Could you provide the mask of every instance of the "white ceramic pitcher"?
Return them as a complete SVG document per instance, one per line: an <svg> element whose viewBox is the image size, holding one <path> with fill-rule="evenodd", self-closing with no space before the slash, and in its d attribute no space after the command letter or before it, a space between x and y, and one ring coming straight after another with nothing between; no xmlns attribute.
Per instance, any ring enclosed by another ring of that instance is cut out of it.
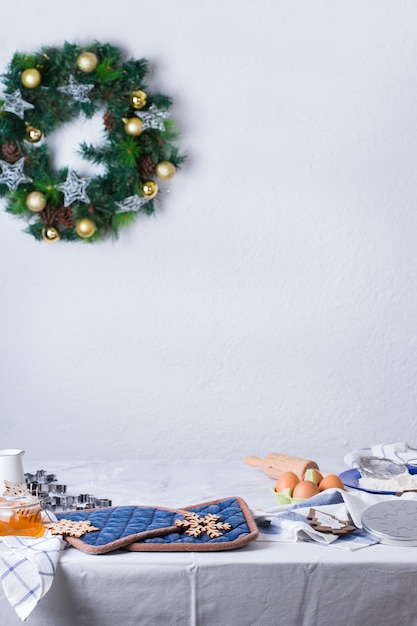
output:
<svg viewBox="0 0 417 626"><path fill-rule="evenodd" d="M25 452L17 449L4 449L0 451L0 496L4 490L4 480L17 484L24 483L25 479L23 467L22 458Z"/></svg>

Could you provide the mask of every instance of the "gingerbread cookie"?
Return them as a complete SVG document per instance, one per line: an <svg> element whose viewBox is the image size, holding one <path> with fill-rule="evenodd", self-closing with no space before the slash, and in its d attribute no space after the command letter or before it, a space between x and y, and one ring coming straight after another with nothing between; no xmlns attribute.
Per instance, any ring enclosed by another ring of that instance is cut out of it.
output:
<svg viewBox="0 0 417 626"><path fill-rule="evenodd" d="M60 519L60 520L49 527L52 535L58 535L74 537L78 538L82 536L86 533L97 531L100 530L93 526L89 520L81 521L76 521L64 519Z"/></svg>
<svg viewBox="0 0 417 626"><path fill-rule="evenodd" d="M337 535L344 535L357 529L347 521L340 520L333 515L320 511L314 509L310 509L307 519L310 520L310 525L320 532L331 533Z"/></svg>
<svg viewBox="0 0 417 626"><path fill-rule="evenodd" d="M5 489L2 495L5 497L23 495L30 495L25 483L13 483L7 480L4 480Z"/></svg>

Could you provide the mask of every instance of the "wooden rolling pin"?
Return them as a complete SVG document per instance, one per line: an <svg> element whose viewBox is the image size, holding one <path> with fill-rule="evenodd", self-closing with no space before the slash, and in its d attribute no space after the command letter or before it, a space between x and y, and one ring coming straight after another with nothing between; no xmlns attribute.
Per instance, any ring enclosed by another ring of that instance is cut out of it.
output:
<svg viewBox="0 0 417 626"><path fill-rule="evenodd" d="M278 453L268 453L263 459L255 456L249 456L245 457L245 463L250 466L255 467L261 467L265 474L270 478L277 479L285 472L290 471L295 473L301 480L304 476L305 472L309 469L319 469L317 464L313 461L310 460Z"/></svg>

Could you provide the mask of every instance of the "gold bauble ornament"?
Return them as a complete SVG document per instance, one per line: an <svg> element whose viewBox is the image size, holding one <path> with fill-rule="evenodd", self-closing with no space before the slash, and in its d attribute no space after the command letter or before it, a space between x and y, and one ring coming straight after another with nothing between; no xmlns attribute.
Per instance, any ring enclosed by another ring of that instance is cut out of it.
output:
<svg viewBox="0 0 417 626"><path fill-rule="evenodd" d="M26 138L29 142L34 143L35 143L41 140L42 136L42 131L39 129L35 127L31 126L27 126L25 133L26 133Z"/></svg>
<svg viewBox="0 0 417 626"><path fill-rule="evenodd" d="M131 103L133 108L135 109L139 109L143 108L146 104L147 100L147 96L145 92L141 90L136 90L132 92L131 97Z"/></svg>
<svg viewBox="0 0 417 626"><path fill-rule="evenodd" d="M88 238L92 236L96 231L96 227L93 221L90 218L86 217L77 221L75 226L77 234L82 238Z"/></svg>
<svg viewBox="0 0 417 626"><path fill-rule="evenodd" d="M150 199L154 198L157 195L158 191L158 186L155 182L151 180L148 180L143 183L141 188L143 197Z"/></svg>
<svg viewBox="0 0 417 626"><path fill-rule="evenodd" d="M37 191L33 191L28 194L26 198L26 205L29 210L33 212L40 212L45 208L47 203L45 195L41 192Z"/></svg>
<svg viewBox="0 0 417 626"><path fill-rule="evenodd" d="M77 61L77 65L80 71L87 73L91 73L96 69L98 62L97 56L91 52L83 52L78 56Z"/></svg>
<svg viewBox="0 0 417 626"><path fill-rule="evenodd" d="M127 135L134 136L139 136L142 132L143 122L140 118L136 117L129 118L121 118L124 123L124 130Z"/></svg>
<svg viewBox="0 0 417 626"><path fill-rule="evenodd" d="M158 163L155 170L156 175L159 179L163 180L167 180L172 179L176 172L175 166L171 162L167 161L163 161Z"/></svg>
<svg viewBox="0 0 417 626"><path fill-rule="evenodd" d="M42 78L40 73L38 69L34 68L30 68L23 71L21 77L21 82L25 87L30 89L38 87L41 83Z"/></svg>
<svg viewBox="0 0 417 626"><path fill-rule="evenodd" d="M47 242L55 242L59 240L60 236L59 232L55 227L51 226L45 226L42 230L42 238Z"/></svg>

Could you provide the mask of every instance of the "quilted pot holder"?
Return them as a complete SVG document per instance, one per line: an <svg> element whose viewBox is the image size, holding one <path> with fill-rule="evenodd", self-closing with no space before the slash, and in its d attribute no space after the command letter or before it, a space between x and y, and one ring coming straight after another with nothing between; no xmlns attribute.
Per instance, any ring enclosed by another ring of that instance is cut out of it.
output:
<svg viewBox="0 0 417 626"><path fill-rule="evenodd" d="M90 522L97 530L89 532L80 537L65 536L65 540L74 547L91 554L103 554L122 548L133 551L210 551L231 549L241 547L256 539L258 535L257 527L246 501L238 497L231 497L177 509L172 509L161 507L133 506L123 506L56 514L58 520L70 520L74 522Z"/></svg>

